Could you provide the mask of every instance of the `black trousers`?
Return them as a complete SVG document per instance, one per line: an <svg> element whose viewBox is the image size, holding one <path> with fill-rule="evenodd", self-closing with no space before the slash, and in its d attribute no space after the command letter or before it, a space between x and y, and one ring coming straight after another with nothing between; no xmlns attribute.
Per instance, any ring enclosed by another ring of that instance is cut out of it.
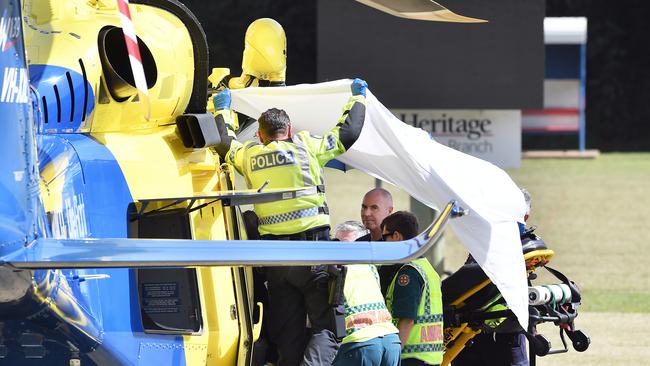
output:
<svg viewBox="0 0 650 366"><path fill-rule="evenodd" d="M413 358L408 358L406 359L402 359L401 362L401 366L429 366L429 364L428 364L421 360ZM435 365L430 365L432 366L434 366Z"/></svg>
<svg viewBox="0 0 650 366"><path fill-rule="evenodd" d="M471 346L464 348L452 364L455 366L528 366L529 362L526 352L526 339L524 335L520 333L496 333L496 335L491 333L485 334L481 333L474 338Z"/></svg>
<svg viewBox="0 0 650 366"><path fill-rule="evenodd" d="M331 365L338 349L338 344L332 331L333 325L330 318L331 307L329 303L328 277L324 272L313 271L311 267L297 266L289 267L267 267L267 276L269 296L269 302L270 332L271 338L277 346L279 355L278 366L317 365ZM311 237L305 240L321 240L329 237L329 227L310 232ZM308 315L311 325L311 333L306 330L306 319ZM288 240L283 237L278 239Z"/></svg>

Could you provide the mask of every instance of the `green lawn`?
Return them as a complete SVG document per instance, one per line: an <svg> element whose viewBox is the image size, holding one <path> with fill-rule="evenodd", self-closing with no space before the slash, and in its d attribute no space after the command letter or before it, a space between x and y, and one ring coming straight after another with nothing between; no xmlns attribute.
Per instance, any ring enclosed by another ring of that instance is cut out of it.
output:
<svg viewBox="0 0 650 366"><path fill-rule="evenodd" d="M560 270L578 283L583 292L583 310L603 312L650 312L650 263L646 262L646 246L650 244L650 154L604 154L597 158L590 160L547 159L523 160L521 169L509 171L515 182L529 190L533 198L533 208L529 223L538 226L537 232L557 254L550 265ZM359 219L359 209L362 195L374 186L374 179L358 171L343 173L327 169L328 201L332 210L332 223L350 219ZM462 263L466 254L463 248L451 234L446 239L446 267L452 270ZM396 187L387 187L394 195L396 209L409 209L409 196Z"/></svg>
<svg viewBox="0 0 650 366"><path fill-rule="evenodd" d="M530 222L539 226L539 233L557 254L552 264L563 271L579 284L584 294L584 309L588 311L615 312L650 312L650 263L646 262L646 254L650 240L649 220L650 216L650 154L605 154L594 160L524 160L521 169L510 172L515 181L529 190L533 197L533 208Z"/></svg>

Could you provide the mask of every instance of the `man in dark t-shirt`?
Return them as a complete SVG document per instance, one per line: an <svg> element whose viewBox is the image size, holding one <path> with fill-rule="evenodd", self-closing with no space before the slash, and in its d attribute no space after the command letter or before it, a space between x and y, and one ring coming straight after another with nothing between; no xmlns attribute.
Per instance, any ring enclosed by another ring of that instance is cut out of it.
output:
<svg viewBox="0 0 650 366"><path fill-rule="evenodd" d="M397 325L402 346L401 365L408 366L438 365L442 362L443 350L442 297L440 283L440 278L426 258L421 257L408 263L401 265L395 276L390 282L386 296L386 303ZM382 236L385 241L399 241L411 239L418 234L418 224L417 219L413 214L403 211L398 211L385 218L381 224Z"/></svg>

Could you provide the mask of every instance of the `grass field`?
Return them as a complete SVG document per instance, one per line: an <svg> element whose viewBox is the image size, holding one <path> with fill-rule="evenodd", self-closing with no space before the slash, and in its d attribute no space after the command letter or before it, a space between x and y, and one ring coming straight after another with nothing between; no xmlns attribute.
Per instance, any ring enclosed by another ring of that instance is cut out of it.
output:
<svg viewBox="0 0 650 366"><path fill-rule="evenodd" d="M621 364L638 365L647 364L650 357L650 342L644 327L650 325L650 264L645 261L650 238L650 154L604 154L594 160L564 160L554 159L524 160L520 169L509 171L514 181L532 192L533 207L529 224L538 226L537 232L557 254L550 265L562 271L579 285L583 294L583 306L576 324L591 336L592 345L586 353L579 354L572 350L567 354L551 356L538 360L538 365L608 365ZM359 208L363 194L375 185L375 179L357 171L343 172L327 170L328 200L332 213L332 223L350 219L359 219ZM445 251L446 269L454 270L465 260L466 252L450 232L446 237ZM394 196L396 209L409 209L409 196L398 188L384 185ZM559 346L559 338L551 336L554 346Z"/></svg>

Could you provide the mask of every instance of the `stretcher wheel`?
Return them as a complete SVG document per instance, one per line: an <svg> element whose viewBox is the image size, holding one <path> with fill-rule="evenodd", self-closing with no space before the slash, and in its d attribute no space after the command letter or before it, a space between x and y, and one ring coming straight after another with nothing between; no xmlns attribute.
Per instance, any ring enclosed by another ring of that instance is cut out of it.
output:
<svg viewBox="0 0 650 366"><path fill-rule="evenodd" d="M529 337L530 344L532 348L537 356L544 356L548 354L551 348L551 343L544 335L540 334L536 334L530 339Z"/></svg>
<svg viewBox="0 0 650 366"><path fill-rule="evenodd" d="M567 332L567 334L571 340L574 349L579 352L583 352L587 350L590 344L590 338L580 330L577 330L572 332Z"/></svg>

